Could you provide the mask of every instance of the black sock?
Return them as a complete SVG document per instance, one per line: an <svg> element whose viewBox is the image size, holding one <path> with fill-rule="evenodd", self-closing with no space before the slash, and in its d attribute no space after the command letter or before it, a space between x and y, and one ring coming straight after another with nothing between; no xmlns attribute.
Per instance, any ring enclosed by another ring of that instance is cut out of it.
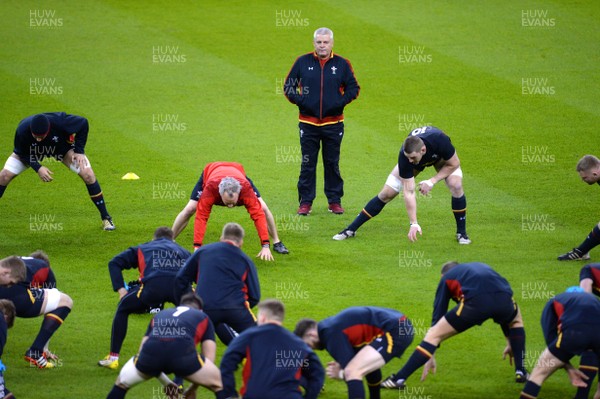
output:
<svg viewBox="0 0 600 399"><path fill-rule="evenodd" d="M0 185L0 198L2 197L5 190L6 190L7 186Z"/></svg>
<svg viewBox="0 0 600 399"><path fill-rule="evenodd" d="M125 398L125 397L127 390L116 385L114 385L112 389L109 393L106 399L121 399Z"/></svg>
<svg viewBox="0 0 600 399"><path fill-rule="evenodd" d="M430 360L436 351L437 347L423 340L417 347L404 366L395 376L395 380L401 379L405 380L417 370Z"/></svg>
<svg viewBox="0 0 600 399"><path fill-rule="evenodd" d="M365 399L365 393L363 384L362 380L349 380L351 381L346 381L348 392L348 399Z"/></svg>
<svg viewBox="0 0 600 399"><path fill-rule="evenodd" d="M51 337L54 333L62 324L64 320L68 315L70 313L71 309L65 306L63 306L45 315L41 328L38 334L31 347L31 350L38 351L43 354L43 349L46 343Z"/></svg>
<svg viewBox="0 0 600 399"><path fill-rule="evenodd" d="M363 209L357 216L353 222L348 226L348 230L355 231L362 226L365 222L379 214L384 207L387 204L378 198L380 197L376 196L368 202Z"/></svg>
<svg viewBox="0 0 600 399"><path fill-rule="evenodd" d="M541 388L542 387L538 385L531 381L527 381L520 395L519 399L533 399L537 398Z"/></svg>
<svg viewBox="0 0 600 399"><path fill-rule="evenodd" d="M599 362L598 358L594 352L588 350L582 353L580 362L579 366L579 370L585 374L588 378L587 382L587 387L583 388L578 388L576 394L575 399L587 399L589 395L594 379L598 371Z"/></svg>
<svg viewBox="0 0 600 399"><path fill-rule="evenodd" d="M461 196L463 197L458 198L452 197L451 206L452 204L452 209L456 222L457 229L457 233L466 234L466 210L467 204L465 195Z"/></svg>
<svg viewBox="0 0 600 399"><path fill-rule="evenodd" d="M380 385L382 381L382 377L381 368L366 375L367 384L369 392L369 399L380 399Z"/></svg>
<svg viewBox="0 0 600 399"><path fill-rule="evenodd" d="M99 211L102 219L106 219L110 217L107 211L103 196L103 194L98 181L93 182L95 183L90 184L86 184L87 189L90 196L90 198L95 205Z"/></svg>
<svg viewBox="0 0 600 399"><path fill-rule="evenodd" d="M515 364L515 371L520 371L525 374L527 371L525 367L525 358L524 360L526 338L525 331L523 327L519 327L515 328L510 328L508 337L512 350L514 358Z"/></svg>
<svg viewBox="0 0 600 399"><path fill-rule="evenodd" d="M578 248L582 254L585 254L595 247L600 244L600 230L597 224Z"/></svg>

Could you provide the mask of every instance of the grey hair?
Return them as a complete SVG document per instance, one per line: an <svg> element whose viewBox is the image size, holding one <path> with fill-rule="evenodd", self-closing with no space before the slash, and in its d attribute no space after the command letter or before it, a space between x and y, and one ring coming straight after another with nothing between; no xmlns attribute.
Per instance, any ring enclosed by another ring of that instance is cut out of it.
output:
<svg viewBox="0 0 600 399"><path fill-rule="evenodd" d="M585 155L585 156L581 158L577 164L576 168L578 172L584 172L600 166L600 160L596 157L592 155Z"/></svg>
<svg viewBox="0 0 600 399"><path fill-rule="evenodd" d="M232 177L224 177L219 184L219 193L221 196L225 193L228 193L229 195L238 194L241 190L241 185L238 180Z"/></svg>
<svg viewBox="0 0 600 399"><path fill-rule="evenodd" d="M313 37L315 40L317 35L329 35L332 41L334 39L334 35L332 30L328 28L324 27L316 29L313 36Z"/></svg>

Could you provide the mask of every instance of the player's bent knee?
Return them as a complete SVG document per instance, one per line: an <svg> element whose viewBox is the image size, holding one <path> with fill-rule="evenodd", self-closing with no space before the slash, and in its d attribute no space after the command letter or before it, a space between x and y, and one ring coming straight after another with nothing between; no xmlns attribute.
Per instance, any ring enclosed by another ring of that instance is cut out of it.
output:
<svg viewBox="0 0 600 399"><path fill-rule="evenodd" d="M71 297L66 294L62 293L59 301L59 306L65 306L71 309L72 309L73 305L73 301Z"/></svg>
<svg viewBox="0 0 600 399"><path fill-rule="evenodd" d="M122 368L117 378L116 385L117 385L124 389L129 389L134 386L150 378L143 374L136 368L132 357L127 362Z"/></svg>

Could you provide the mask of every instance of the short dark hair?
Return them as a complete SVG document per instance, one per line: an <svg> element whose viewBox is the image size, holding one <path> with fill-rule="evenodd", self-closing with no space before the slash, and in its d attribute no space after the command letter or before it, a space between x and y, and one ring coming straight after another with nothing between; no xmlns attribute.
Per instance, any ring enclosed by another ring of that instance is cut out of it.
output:
<svg viewBox="0 0 600 399"><path fill-rule="evenodd" d="M424 144L423 140L417 136L410 136L405 139L403 146L404 148L404 152L407 154L411 154L411 153L420 151Z"/></svg>
<svg viewBox="0 0 600 399"><path fill-rule="evenodd" d="M193 308L200 310L204 309L203 308L203 301L199 295L194 292L188 292L182 296L180 301L180 305L186 305Z"/></svg>
<svg viewBox="0 0 600 399"><path fill-rule="evenodd" d="M445 274L453 268L460 264L456 261L448 261L442 265L441 272L442 275Z"/></svg>
<svg viewBox="0 0 600 399"><path fill-rule="evenodd" d="M0 311L4 316L8 328L11 328L14 324L14 322L16 314L16 308L13 302L7 299L0 299Z"/></svg>
<svg viewBox="0 0 600 399"><path fill-rule="evenodd" d="M593 168L600 167L600 159L593 155L585 155L585 156L581 158L578 162L576 168L578 173L579 172L588 171L592 169Z"/></svg>
<svg viewBox="0 0 600 399"><path fill-rule="evenodd" d="M266 314L268 319L275 320L281 322L283 322L285 315L285 308L284 304L280 301L276 299L269 299L262 301L257 305L259 312Z"/></svg>
<svg viewBox="0 0 600 399"><path fill-rule="evenodd" d="M37 250L35 251L28 256L30 257L42 260L49 264L50 264L49 260L49 256L42 250Z"/></svg>
<svg viewBox="0 0 600 399"><path fill-rule="evenodd" d="M230 240L235 242L241 245L245 234L244 230L242 226L236 223L231 222L226 224L223 228L221 238L226 240Z"/></svg>
<svg viewBox="0 0 600 399"><path fill-rule="evenodd" d="M161 226L156 229L154 233L154 237L155 241L157 239L166 238L170 240L173 240L174 234L170 227L165 226Z"/></svg>
<svg viewBox="0 0 600 399"><path fill-rule="evenodd" d="M27 271L26 266L22 259L16 256L10 256L1 260L0 261L0 267L7 268L5 269L10 269L12 279L17 283L25 281L27 278Z"/></svg>
<svg viewBox="0 0 600 399"><path fill-rule="evenodd" d="M304 318L300 320L297 323L293 332L295 335L301 338L305 335L307 331L313 329L317 327L317 321L313 319L308 318Z"/></svg>

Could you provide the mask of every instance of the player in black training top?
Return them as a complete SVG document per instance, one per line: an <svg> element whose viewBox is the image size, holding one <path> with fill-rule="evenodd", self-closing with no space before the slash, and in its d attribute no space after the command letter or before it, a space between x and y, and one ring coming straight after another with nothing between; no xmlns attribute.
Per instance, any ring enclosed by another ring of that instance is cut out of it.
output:
<svg viewBox="0 0 600 399"><path fill-rule="evenodd" d="M221 374L214 362L216 351L216 345L213 326L209 318L202 311L202 299L193 293L188 293L181 298L181 302L179 306L161 311L154 316L141 343L138 355L130 359L122 368L114 386L108 395L107 399L123 399L130 388L152 377L158 378L165 387L172 387L173 383L165 374L173 373L184 378L193 384L188 390L195 391L198 386L203 386L214 392L222 390ZM196 346L201 343L201 353L197 353Z"/></svg>
<svg viewBox="0 0 600 399"><path fill-rule="evenodd" d="M441 342L489 319L499 324L506 338L507 344L503 354L515 359L516 382L525 382L527 377L524 355L525 351L525 331L520 310L512 298L513 292L508 282L488 265L481 263L466 263L448 262L442 266L442 276L436 292L432 321L432 325L403 368L397 373L389 377L382 383L383 387L393 389L403 389L406 379L422 366L425 366L421 379L424 380L430 371L435 372L436 366L434 354ZM448 304L451 299L458 304L448 312Z"/></svg>
<svg viewBox="0 0 600 399"><path fill-rule="evenodd" d="M51 182L53 172L47 167L40 164L44 158L53 158L61 162L72 171L78 174L85 183L91 199L96 206L101 216L104 230L114 230L115 226L106 208L102 191L93 171L90 163L84 151L87 140L89 127L87 119L80 116L67 114L63 112L54 112L32 115L22 120L16 129L13 154L10 155L0 173L0 199L8 184L18 175L30 167L37 172L42 182Z"/></svg>
<svg viewBox="0 0 600 399"><path fill-rule="evenodd" d="M27 280L26 280L31 288L57 288L56 278L52 269L51 269L48 255L43 250L38 250L27 256L21 258L25 264L27 269Z"/></svg>
<svg viewBox="0 0 600 399"><path fill-rule="evenodd" d="M382 379L381 368L395 357L400 358L413 339L414 330L409 319L400 312L393 309L374 307L351 307L318 323L311 319L303 319L298 322L294 332L299 336L313 349L325 349L332 356L335 361L328 364L327 375L331 378L344 380L347 386L349 398L366 398L362 378L366 378L371 399L380 397L380 384Z"/></svg>
<svg viewBox="0 0 600 399"><path fill-rule="evenodd" d="M334 240L343 240L347 238L354 237L358 228L366 222L380 213L386 204L393 200L402 190L410 225L408 237L411 241L417 241L417 233L422 235L422 230L417 220L417 202L415 177L427 167L433 166L437 172L433 177L418 183L418 189L422 195L428 195L434 185L443 179L450 190L452 198L451 204L456 223L456 238L459 244L467 244L471 243L466 231L466 200L462 185L463 174L460 165L460 161L449 137L440 129L430 126L425 126L413 130L403 144L400 150L397 164L392 170L379 194L369 201L351 224L333 237Z"/></svg>
<svg viewBox="0 0 600 399"><path fill-rule="evenodd" d="M48 343L53 334L62 324L72 309L73 301L69 296L55 288L31 288L30 283L27 279L27 269L23 260L15 255L0 260L0 298L8 299L14 303L17 317L31 318L43 315L43 321L39 332L31 346L26 352L24 358L33 366L40 368L54 368L56 363L47 360L57 361L58 357L48 350Z"/></svg>
<svg viewBox="0 0 600 399"><path fill-rule="evenodd" d="M227 223L223 228L219 242L204 245L196 251L188 260L185 265L177 274L175 282L176 297L192 290L191 284L196 282L196 293L204 299L204 310L214 324L217 335L226 346L237 334L256 325L256 318L251 309L259 302L261 294L258 276L255 265L249 256L244 253L241 248L244 236L244 229L238 223Z"/></svg>
<svg viewBox="0 0 600 399"><path fill-rule="evenodd" d="M317 398L323 386L324 378L324 370L318 357L302 340L287 330L282 326L285 310L283 303L277 300L267 300L258 304L258 326L248 329L235 338L224 354L220 366L223 383L223 390L217 395L217 399L238 398L237 394L234 374L240 363L244 363L242 374L242 386L239 392L244 399L312 399ZM299 388L301 383L306 390L303 396Z"/></svg>
<svg viewBox="0 0 600 399"><path fill-rule="evenodd" d="M570 359L586 351L591 351L600 358L600 301L592 295L583 291L580 287L571 287L564 293L560 294L549 300L544 308L541 319L542 328L547 347L540 356L519 398L524 399L535 399L538 395L544 381L560 368L565 368L573 386L584 387L593 383L592 379L587 380L586 374L570 365ZM600 394L600 388L593 397L597 398Z"/></svg>
<svg viewBox="0 0 600 399"><path fill-rule="evenodd" d="M575 260L585 260L590 259L589 252L591 250L600 244L600 221L592 230L581 244L576 248L558 257L558 260L564 261ZM576 169L581 179L589 185L600 184L600 159L592 155L586 155L577 162Z"/></svg>
<svg viewBox="0 0 600 399"><path fill-rule="evenodd" d="M118 360L120 351L127 332L128 322L128 316L133 313L140 313L145 311L149 308L161 307L165 302L179 303L175 297L174 286L175 276L190 256L190 252L173 241L173 233L171 229L163 226L156 229L152 241L131 247L117 255L110 261L108 266L114 291L118 292L120 299L112 324L110 353L104 359L99 361L97 365L116 370L119 364ZM128 269L139 268L139 284L126 290L122 272Z"/></svg>

